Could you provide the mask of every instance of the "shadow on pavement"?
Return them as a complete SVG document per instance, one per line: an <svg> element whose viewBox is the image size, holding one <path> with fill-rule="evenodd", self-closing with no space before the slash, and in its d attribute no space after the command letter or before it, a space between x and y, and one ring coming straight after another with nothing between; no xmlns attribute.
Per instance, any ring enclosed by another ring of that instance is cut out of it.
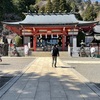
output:
<svg viewBox="0 0 100 100"><path fill-rule="evenodd" d="M27 99L28 100L28 98L32 98L35 100L100 100L100 98L85 84L81 82L76 78L73 78L75 77L69 75L65 69L66 73L58 73L59 69L60 68L55 69L56 71L54 72L53 70L53 72L47 69L42 69L42 72L37 70L33 70L35 71L33 72L24 73L23 76L18 79L8 91L8 93L4 95L3 100L12 100L10 99L14 98L14 100L25 100L22 98L27 98ZM62 67L66 68L63 66L62 66ZM10 97L9 95L10 93Z"/></svg>
<svg viewBox="0 0 100 100"><path fill-rule="evenodd" d="M8 63L1 63L0 65L11 65Z"/></svg>

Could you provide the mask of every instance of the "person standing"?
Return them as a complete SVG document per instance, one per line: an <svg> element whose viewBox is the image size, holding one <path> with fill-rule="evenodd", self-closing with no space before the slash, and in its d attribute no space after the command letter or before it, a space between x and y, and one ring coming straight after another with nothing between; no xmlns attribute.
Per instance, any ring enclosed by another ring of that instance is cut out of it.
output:
<svg viewBox="0 0 100 100"><path fill-rule="evenodd" d="M59 56L59 50L56 44L55 44L52 50L52 67L55 66L53 67L58 67L56 66L57 60L57 56Z"/></svg>
<svg viewBox="0 0 100 100"><path fill-rule="evenodd" d="M93 58L95 54L95 50L96 51L94 46L91 46L90 51L92 59Z"/></svg>

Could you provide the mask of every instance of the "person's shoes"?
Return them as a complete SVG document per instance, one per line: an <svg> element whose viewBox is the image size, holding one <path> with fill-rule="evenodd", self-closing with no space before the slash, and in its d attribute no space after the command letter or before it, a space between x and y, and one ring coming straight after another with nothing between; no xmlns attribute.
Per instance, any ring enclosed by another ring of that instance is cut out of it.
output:
<svg viewBox="0 0 100 100"><path fill-rule="evenodd" d="M57 67L55 64L55 69Z"/></svg>

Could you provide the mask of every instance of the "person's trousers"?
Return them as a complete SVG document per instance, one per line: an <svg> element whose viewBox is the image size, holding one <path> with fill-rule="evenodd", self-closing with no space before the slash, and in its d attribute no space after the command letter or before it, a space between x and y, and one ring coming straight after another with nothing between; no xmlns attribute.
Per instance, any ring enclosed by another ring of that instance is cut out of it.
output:
<svg viewBox="0 0 100 100"><path fill-rule="evenodd" d="M54 65L56 67L57 60L57 56L52 56L52 67Z"/></svg>

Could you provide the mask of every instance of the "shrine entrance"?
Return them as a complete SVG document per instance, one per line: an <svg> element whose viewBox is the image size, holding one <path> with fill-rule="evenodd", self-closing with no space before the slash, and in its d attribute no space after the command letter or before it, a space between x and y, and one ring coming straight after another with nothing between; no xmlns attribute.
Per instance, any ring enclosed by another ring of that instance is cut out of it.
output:
<svg viewBox="0 0 100 100"><path fill-rule="evenodd" d="M51 50L53 45L56 44L57 44L57 45L60 51L61 49L62 51L62 43L63 45L62 40L62 35L39 35L37 36L36 37L36 50L39 51L50 51ZM34 41L34 37L32 36L22 36L22 39L23 43L27 43L25 44L31 43L29 44L30 46L28 47L33 48L34 43L31 41ZM64 43L65 49L63 50L67 50L68 44L67 46L68 42L67 39L68 41L67 36L64 36L65 44Z"/></svg>
<svg viewBox="0 0 100 100"><path fill-rule="evenodd" d="M23 38L23 47L24 45L24 44L28 44L29 48L35 51L39 50L43 50L47 51L51 50L52 45L57 44L60 50L64 51L71 50L66 48L70 47L68 48L72 47L73 51L73 53L74 55L77 51L77 35L80 30L86 34L86 32L91 32L93 28L97 23L97 21L85 22L87 21L81 21L77 20L74 14L34 14L36 13L30 14L28 13L24 15L26 16L25 19L23 21L13 22L3 22L6 28L16 33Z"/></svg>
<svg viewBox="0 0 100 100"><path fill-rule="evenodd" d="M43 35L41 36L37 36L37 50L38 48L41 49L41 47L43 51L50 51L51 50L53 45L56 44L57 44L60 49L62 46L62 39L61 41L62 38L60 34L60 36L56 35L51 36L53 35Z"/></svg>

